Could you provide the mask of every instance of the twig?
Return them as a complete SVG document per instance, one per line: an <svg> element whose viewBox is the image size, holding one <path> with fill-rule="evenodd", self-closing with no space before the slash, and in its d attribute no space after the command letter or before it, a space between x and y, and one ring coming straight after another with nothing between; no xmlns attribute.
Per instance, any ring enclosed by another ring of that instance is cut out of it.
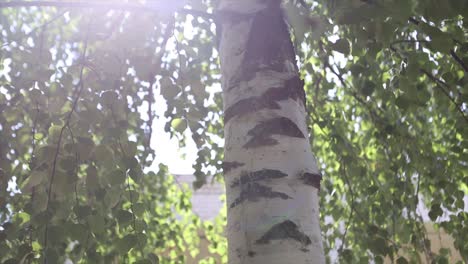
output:
<svg viewBox="0 0 468 264"><path fill-rule="evenodd" d="M148 114L149 118L148 123L149 130L147 142L147 146L150 146L150 142L152 137L153 130L152 126L154 117L154 112L152 108L153 104L155 103L155 99L154 95L153 86L156 81L156 75L160 72L161 68L162 57L164 56L166 50L165 49L168 41L171 36L174 29L175 23L175 19L168 24L164 33L163 40L161 44L161 50L156 59L155 67L154 71L150 74L149 79L150 77L150 82L148 94L148 105L149 103Z"/></svg>
<svg viewBox="0 0 468 264"><path fill-rule="evenodd" d="M339 250L337 251L340 253L342 252L345 246L347 233L350 226L352 222L352 218L354 213L355 203L355 196L352 187L351 183L348 178L348 176L345 170L345 166L344 162L341 162L341 166L342 173L348 187L349 187L349 191L351 195L351 210L348 219L345 229L345 231L341 239L342 243Z"/></svg>
<svg viewBox="0 0 468 264"><path fill-rule="evenodd" d="M184 80L185 80L183 71L187 69L184 68L189 65L183 65L182 64L182 60L180 44L175 33L175 28L174 28L172 33L176 46L176 52L178 56L179 68L177 74L178 72L177 81L180 83L181 87L181 92L184 100L182 101L184 106L182 115L186 119L183 121L188 122L185 120L188 120L187 115L186 104L188 99L186 94L185 91L185 84ZM185 62L188 64L188 60Z"/></svg>
<svg viewBox="0 0 468 264"><path fill-rule="evenodd" d="M466 65L462 59L457 55L453 49L451 49L450 52L451 55L454 60L463 68L466 73L468 73L468 65Z"/></svg>
<svg viewBox="0 0 468 264"><path fill-rule="evenodd" d="M174 181L180 190L181 192L185 193L186 191L182 184L181 184L176 176L177 175L173 175L173 177ZM192 213L200 219L202 219L199 213L193 208L192 209Z"/></svg>
<svg viewBox="0 0 468 264"><path fill-rule="evenodd" d="M442 92L447 97L448 97L451 102L455 105L457 110L462 116L467 123L468 123L468 118L465 114L462 109L462 106L456 102L454 98L450 95L448 91L445 90L445 87L449 89L448 84L441 80L436 77L426 70L422 68L418 69L423 73L436 84L436 85ZM392 47L390 47L392 51L393 51L399 56L403 58L406 58L400 54L397 50ZM454 53L455 56L457 56L453 58L459 58L453 51L452 58ZM466 65L461 63L462 67L466 67Z"/></svg>
<svg viewBox="0 0 468 264"><path fill-rule="evenodd" d="M462 106L456 102L454 98L446 91L444 87L447 87L447 84L430 73L426 70L424 69L420 69L421 71L422 72L434 82L436 83L436 85L442 92L456 107L456 108L458 111L462 116L467 123L468 123L468 118L465 114L462 109Z"/></svg>
<svg viewBox="0 0 468 264"><path fill-rule="evenodd" d="M413 17L410 17L409 20L410 22L416 25L419 25L420 24L420 20L419 22L416 18Z"/></svg>
<svg viewBox="0 0 468 264"><path fill-rule="evenodd" d="M33 127L31 131L32 137L32 145L31 158L29 163L30 171L31 169L32 171L35 166L35 158L36 138L35 140L37 129L37 123L39 111L39 106L37 102L36 103L36 112L35 116L33 120ZM32 247L33 226L30 223L29 230L29 245ZM31 196L30 200L31 204L34 202L35 192L35 187L32 188ZM29 260L29 263L31 263L31 260Z"/></svg>
<svg viewBox="0 0 468 264"><path fill-rule="evenodd" d="M429 43L431 42L427 40L417 39L410 39L406 40L397 40L390 43L390 49L394 51L396 51L394 45L405 43Z"/></svg>
<svg viewBox="0 0 468 264"><path fill-rule="evenodd" d="M81 62L81 67L79 79L79 85L76 97L75 97L73 102L72 107L66 118L65 124L62 128L59 135L54 157L52 168L51 176L48 189L46 212L47 216L49 214L50 204L51 197L54 180L56 172L57 162L59 154L64 131L69 125L72 116L76 109L77 104L81 95L82 90L84 90L83 76L85 64L84 60L86 56L88 44L89 31L91 23L89 23L88 28L88 33L85 40L82 58L84 59ZM49 222L48 220L45 227L44 236L44 264L47 264L47 257L46 252L48 248L48 232Z"/></svg>
<svg viewBox="0 0 468 264"><path fill-rule="evenodd" d="M101 2L85 1L81 2L67 1L11 1L13 2L0 3L0 9L7 8L30 7L45 7L68 8L100 8L118 10L132 11L147 12L152 12L157 11L156 8L152 8L151 6L139 4L117 3ZM175 11L181 14L190 15L201 17L214 21L216 16L214 14L198 10L182 8Z"/></svg>
<svg viewBox="0 0 468 264"><path fill-rule="evenodd" d="M74 171L76 176L78 175L78 171L79 155L78 151L76 149L76 143L74 135L69 125L67 125L67 128L69 132L72 142L73 146L75 149L75 164ZM75 195L75 199L76 205L79 205L79 202L77 188L77 181L75 181L74 188Z"/></svg>
<svg viewBox="0 0 468 264"><path fill-rule="evenodd" d="M133 199L130 187L130 177L127 171L126 175L127 179L127 190L129 194L130 203L130 207L132 216L133 227L133 231L136 232L136 219L134 211L133 200Z"/></svg>
<svg viewBox="0 0 468 264"><path fill-rule="evenodd" d="M23 39L24 41L24 38L30 36L38 30L48 26L61 18L62 18L65 13L70 12L68 11L63 11L54 17L40 25L34 28L27 34L23 37ZM12 42L3 43L1 47L9 46L11 43ZM0 2L0 9L2 4Z"/></svg>

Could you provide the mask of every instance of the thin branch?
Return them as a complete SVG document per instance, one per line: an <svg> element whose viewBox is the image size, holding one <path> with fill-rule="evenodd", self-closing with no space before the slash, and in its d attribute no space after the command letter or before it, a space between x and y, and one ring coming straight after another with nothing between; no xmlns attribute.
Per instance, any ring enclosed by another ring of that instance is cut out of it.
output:
<svg viewBox="0 0 468 264"><path fill-rule="evenodd" d="M127 190L129 194L130 206L132 216L133 232L136 232L136 217L134 211L134 207L132 194L130 184L130 177L127 171L126 175L127 181Z"/></svg>
<svg viewBox="0 0 468 264"><path fill-rule="evenodd" d="M180 182L178 178L177 179L176 175L173 175L173 177L174 181L180 190L181 192L185 193L187 191ZM197 217L200 219L202 219L199 213L193 208L192 209L192 213Z"/></svg>
<svg viewBox="0 0 468 264"><path fill-rule="evenodd" d="M454 98L450 95L448 91L445 90L445 88L449 88L449 86L443 81L439 79L426 70L421 68L419 70L423 73L436 84L436 85L442 92L447 97L448 97L451 102L455 105L457 110L462 116L467 123L468 123L468 118L465 114L462 109L462 106L456 102ZM395 52L400 57L404 58L399 52L391 47L391 50Z"/></svg>
<svg viewBox="0 0 468 264"><path fill-rule="evenodd" d="M117 10L133 11L144 12L150 12L159 11L154 7L147 5L138 4L118 3L101 2L87 1L80 2L68 1L11 1L13 2L0 3L0 9L7 8L32 7L45 7L68 8L99 8ZM215 20L215 16L214 14L198 10L182 8L175 11L181 14L194 16L201 17L205 18L209 20Z"/></svg>
<svg viewBox="0 0 468 264"><path fill-rule="evenodd" d="M417 39L410 39L406 40L397 40L390 43L390 50L391 48L394 52L396 50L394 46L398 44L409 43L429 43L431 42L427 40Z"/></svg>
<svg viewBox="0 0 468 264"><path fill-rule="evenodd" d="M176 52L178 57L179 67L177 73L177 82L180 83L183 102L183 111L182 116L183 116L185 120L183 121L187 122L188 118L187 117L187 108L186 110L187 104L187 99L188 101L187 95L185 92L185 87L186 85L184 81L185 81L184 71L186 70L185 68L189 66L187 65L182 65L184 64L182 59L180 43L179 42L176 35L175 36L175 31L176 29L174 28L172 33L175 42ZM181 137L184 137L183 133Z"/></svg>
<svg viewBox="0 0 468 264"><path fill-rule="evenodd" d="M26 37L30 36L36 32L37 30L42 29L53 23L63 17L65 13L70 12L68 11L63 11L49 20L38 26L34 28L28 33L25 35L21 41L22 42ZM0 46L3 47L11 45L11 42L8 42L3 44ZM0 2L0 10L2 4Z"/></svg>
<svg viewBox="0 0 468 264"><path fill-rule="evenodd" d="M464 63L464 61L457 55L453 49L451 49L450 52L451 55L454 60L463 68L466 73L468 73L468 65Z"/></svg>
<svg viewBox="0 0 468 264"><path fill-rule="evenodd" d="M424 69L420 69L426 76L434 82L436 83L436 85L442 92L455 106L458 111L462 116L467 123L468 123L468 118L465 114L462 109L462 106L456 102L454 98L450 95L448 91L446 91L444 87L447 87L447 84L443 81L439 79Z"/></svg>
<svg viewBox="0 0 468 264"><path fill-rule="evenodd" d="M67 125L67 128L69 132L72 142L73 146L75 150L75 161L74 172L77 177L78 177L78 172L79 158L79 154L76 147L76 143L74 135L72 130L71 129L70 125ZM74 185L75 199L76 205L79 205L78 193L77 188L77 182L79 181L75 181Z"/></svg>
<svg viewBox="0 0 468 264"><path fill-rule="evenodd" d="M153 131L152 127L154 116L154 112L152 108L155 99L154 95L153 86L156 81L156 76L160 72L161 68L162 57L163 57L166 51L166 46L169 39L173 34L173 32L175 25L175 20L168 24L165 30L162 43L161 44L161 50L156 58L155 68L153 72L149 75L150 81L148 96L148 101L149 105L148 110L148 114L149 118L148 123L149 130L147 142L147 146L149 147L152 136Z"/></svg>
<svg viewBox="0 0 468 264"><path fill-rule="evenodd" d="M86 56L88 46L89 28L90 28L88 25L88 33L85 40L83 51L83 61L81 61L81 67L79 79L79 87L73 102L72 107L66 118L65 124L62 128L59 135L54 157L52 168L51 176L48 189L46 210L46 214L49 215L50 203L52 192L53 185L56 172L57 162L60 151L61 143L63 138L63 134L65 130L69 125L72 116L76 109L81 93L84 89L83 77L85 64L84 60ZM46 224L44 234L44 264L47 264L47 257L46 252L48 248L48 234L49 220ZM91 23L88 24L91 25Z"/></svg>
<svg viewBox="0 0 468 264"><path fill-rule="evenodd" d="M395 41L390 44L390 49L395 52L397 52L397 51L394 46L397 44L406 43L429 43L431 42L427 40L412 39L408 40L399 40ZM468 73L468 65L458 56L454 50L455 49L450 49L450 54L453 59L462 67L464 71ZM456 40L454 39L453 39L454 41Z"/></svg>
<svg viewBox="0 0 468 264"><path fill-rule="evenodd" d="M413 17L410 17L409 20L410 22L416 25L419 25L420 24L420 20L419 22L416 18Z"/></svg>
<svg viewBox="0 0 468 264"><path fill-rule="evenodd" d="M342 174L345 180L348 187L349 187L349 191L351 195L351 208L347 223L345 228L345 232L343 234L341 238L342 243L339 250L337 252L342 253L346 243L346 238L349 228L352 223L355 206L355 195L350 181L349 181L345 166L346 166L344 162L341 162L341 164L340 168L342 172Z"/></svg>

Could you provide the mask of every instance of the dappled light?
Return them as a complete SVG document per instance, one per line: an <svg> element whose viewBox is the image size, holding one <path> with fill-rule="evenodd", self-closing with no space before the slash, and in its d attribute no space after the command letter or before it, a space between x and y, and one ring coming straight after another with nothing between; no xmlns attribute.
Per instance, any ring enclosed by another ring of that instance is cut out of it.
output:
<svg viewBox="0 0 468 264"><path fill-rule="evenodd" d="M0 1L0 263L203 263L228 263L271 264L289 259L294 263L466 263L468 259L468 3L464 1L375 0L371 1L317 0L188 0L28 1Z"/></svg>

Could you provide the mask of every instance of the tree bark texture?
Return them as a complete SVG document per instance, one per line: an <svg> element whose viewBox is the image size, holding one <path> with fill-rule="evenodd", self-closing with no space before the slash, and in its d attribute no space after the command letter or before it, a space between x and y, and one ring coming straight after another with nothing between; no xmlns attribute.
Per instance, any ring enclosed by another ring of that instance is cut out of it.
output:
<svg viewBox="0 0 468 264"><path fill-rule="evenodd" d="M227 195L228 219L227 233L230 264L282 264L325 263L319 221L319 193L321 176L310 148L306 119L304 83L299 76L294 50L279 0L222 0L218 11L218 22L222 27L220 41L220 54L224 103L225 143L224 172Z"/></svg>

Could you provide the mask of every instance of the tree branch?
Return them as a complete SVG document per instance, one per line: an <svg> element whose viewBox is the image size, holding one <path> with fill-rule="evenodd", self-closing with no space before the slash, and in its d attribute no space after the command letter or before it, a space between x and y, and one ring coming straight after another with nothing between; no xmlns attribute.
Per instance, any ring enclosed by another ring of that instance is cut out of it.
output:
<svg viewBox="0 0 468 264"><path fill-rule="evenodd" d="M152 127L153 123L154 115L155 114L152 108L155 99L154 95L153 86L156 81L156 77L160 72L162 59L166 51L166 46L169 39L173 35L173 31L175 26L175 20L168 24L165 30L163 38L161 45L161 51L157 54L154 72L150 73L149 80L148 101L149 106L148 109L148 114L149 118L148 123L149 132L147 138L147 146L149 147L150 145L153 131Z"/></svg>
<svg viewBox="0 0 468 264"><path fill-rule="evenodd" d="M86 1L82 2L66 1L10 1L12 2L0 3L0 9L7 8L32 7L45 7L68 8L99 8L130 11L147 12L157 11L157 9L153 7L146 5L139 4L117 3L102 2ZM182 8L177 10L178 13L188 15L203 17L209 20L214 20L215 16L214 14L198 10Z"/></svg>
<svg viewBox="0 0 468 264"><path fill-rule="evenodd" d="M467 74L468 72L468 65L466 65L462 59L457 55L453 49L452 50L451 48L450 53L452 57L456 62L460 64L460 65L464 70Z"/></svg>
<svg viewBox="0 0 468 264"><path fill-rule="evenodd" d="M468 118L465 114L463 110L462 105L458 104L454 98L450 95L448 91L446 91L444 87L447 87L447 84L443 81L439 79L426 70L422 69L421 68L421 72L425 74L429 79L431 79L442 92L455 106L455 107L467 123L468 123Z"/></svg>
<svg viewBox="0 0 468 264"><path fill-rule="evenodd" d="M66 117L65 123L60 132L57 143L54 156L51 174L50 180L48 185L48 189L46 203L46 215L50 220L50 202L52 198L52 194L54 181L56 173L57 163L60 152L61 145L63 138L64 130L69 126L72 116L75 111L82 92L84 89L84 74L85 60L88 48L89 34L90 27L91 23L89 23L86 37L83 50L82 55L81 67L79 77L79 81L77 85L77 89L76 96L73 100L72 106L69 112ZM44 236L44 244L43 248L44 256L44 264L47 264L48 235L49 231L49 226L50 222L48 220L45 225Z"/></svg>

